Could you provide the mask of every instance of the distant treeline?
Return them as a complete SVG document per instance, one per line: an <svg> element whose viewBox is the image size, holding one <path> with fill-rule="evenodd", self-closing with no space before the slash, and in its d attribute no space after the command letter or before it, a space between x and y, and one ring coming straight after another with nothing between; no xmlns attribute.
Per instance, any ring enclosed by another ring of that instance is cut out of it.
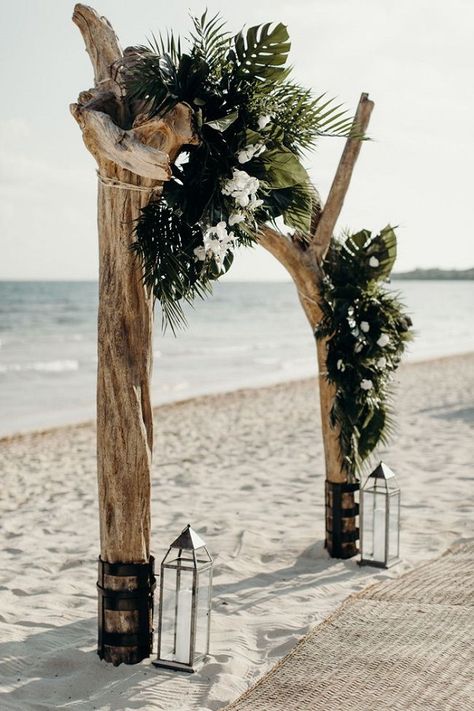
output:
<svg viewBox="0 0 474 711"><path fill-rule="evenodd" d="M463 270L454 270L431 268L433 269L418 269L418 268L408 272L393 273L392 278L396 280L474 280L474 268L471 268Z"/></svg>

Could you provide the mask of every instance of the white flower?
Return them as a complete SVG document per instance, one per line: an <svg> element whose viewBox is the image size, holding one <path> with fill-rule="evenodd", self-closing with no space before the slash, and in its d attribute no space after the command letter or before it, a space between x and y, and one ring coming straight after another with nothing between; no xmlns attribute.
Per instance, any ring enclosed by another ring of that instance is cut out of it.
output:
<svg viewBox="0 0 474 711"><path fill-rule="evenodd" d="M384 347L390 342L390 339L388 335L384 333L383 332L377 341L377 345L383 348Z"/></svg>
<svg viewBox="0 0 474 711"><path fill-rule="evenodd" d="M243 164L253 159L251 158L257 157L266 150L266 146L262 143L257 143L252 145L248 145L243 149L238 152L237 157L239 163Z"/></svg>
<svg viewBox="0 0 474 711"><path fill-rule="evenodd" d="M259 130L260 129L262 129L266 127L271 120L272 116L273 115L265 115L259 117L257 122Z"/></svg>
<svg viewBox="0 0 474 711"><path fill-rule="evenodd" d="M199 261L205 261L206 257L206 248L203 246L199 246L194 249L194 254Z"/></svg>
<svg viewBox="0 0 474 711"><path fill-rule="evenodd" d="M355 346L354 350L356 354L361 352L363 348L363 344L360 342L358 342Z"/></svg>
<svg viewBox="0 0 474 711"><path fill-rule="evenodd" d="M344 372L345 370L345 365L342 360L343 359L339 359L337 362L336 366L339 371Z"/></svg>
<svg viewBox="0 0 474 711"><path fill-rule="evenodd" d="M232 225L238 224L244 221L245 221L245 217L246 216L241 213L233 213L228 217L228 222L229 226L234 226Z"/></svg>
<svg viewBox="0 0 474 711"><path fill-rule="evenodd" d="M241 207L246 207L250 204L250 199L249 195L245 194L241 194L241 195L236 196L235 200L237 204Z"/></svg>
<svg viewBox="0 0 474 711"><path fill-rule="evenodd" d="M387 363L387 359L384 357L380 357L376 362L377 367L383 369L385 368Z"/></svg>
<svg viewBox="0 0 474 711"><path fill-rule="evenodd" d="M360 323L360 327L363 332L366 333L369 331L370 327L369 323L367 321L363 321Z"/></svg>
<svg viewBox="0 0 474 711"><path fill-rule="evenodd" d="M361 389L362 389L366 391L371 390L373 387L373 382L369 379L363 379L360 384Z"/></svg>
<svg viewBox="0 0 474 711"><path fill-rule="evenodd" d="M369 261L369 265L374 268L378 267L380 263L378 259L374 256L372 256Z"/></svg>

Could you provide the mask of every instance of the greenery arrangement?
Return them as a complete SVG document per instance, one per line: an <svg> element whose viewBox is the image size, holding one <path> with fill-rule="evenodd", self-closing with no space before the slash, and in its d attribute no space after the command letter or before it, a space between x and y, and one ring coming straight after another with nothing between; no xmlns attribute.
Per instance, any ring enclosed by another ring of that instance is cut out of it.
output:
<svg viewBox="0 0 474 711"><path fill-rule="evenodd" d="M396 236L392 227L388 226L375 236L366 230L333 242L323 265L322 296L321 305L324 315L316 331L316 338L327 338L327 378L336 386L336 395L331 414L332 424L340 428L340 445L344 460L344 467L350 479L355 480L370 454L379 442L385 443L391 428L390 405L390 386L393 372L398 366L407 343L411 337L411 322L396 294L388 290L384 284L391 272L396 256Z"/></svg>
<svg viewBox="0 0 474 711"><path fill-rule="evenodd" d="M192 109L200 143L181 154L173 166L173 178L165 184L162 200L145 206L136 225L136 241L133 247L143 262L145 281L161 304L164 322L173 328L185 322L181 304L209 291L213 281L231 267L234 247L253 243L260 225L281 218L286 225L304 235L309 232L312 198L308 175L301 161L305 151L313 147L318 137L324 135L349 136L352 130L352 118L338 105L324 96L314 97L311 92L289 79L290 69L286 67L290 45L287 29L283 24L255 26L232 37L218 15L209 19L206 13L194 19L188 50L182 52L181 41L170 35L157 39L148 47L140 47L134 61L123 66L129 99L143 101L148 117L165 115L179 102L186 102Z"/></svg>

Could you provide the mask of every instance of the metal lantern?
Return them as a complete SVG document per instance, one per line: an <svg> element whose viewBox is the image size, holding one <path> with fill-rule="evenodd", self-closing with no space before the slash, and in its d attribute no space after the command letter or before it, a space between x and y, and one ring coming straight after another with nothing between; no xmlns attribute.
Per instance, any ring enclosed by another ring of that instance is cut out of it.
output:
<svg viewBox="0 0 474 711"><path fill-rule="evenodd" d="M160 596L158 630L158 656L154 665L189 672L193 672L197 663L209 653L209 643L212 581L212 559L203 540L188 524L177 539L171 544L161 566Z"/></svg>
<svg viewBox="0 0 474 711"><path fill-rule="evenodd" d="M360 540L361 556L360 565L370 565L383 568L387 568L399 562L400 501L400 491L395 474L388 466L381 462L369 476L360 491Z"/></svg>

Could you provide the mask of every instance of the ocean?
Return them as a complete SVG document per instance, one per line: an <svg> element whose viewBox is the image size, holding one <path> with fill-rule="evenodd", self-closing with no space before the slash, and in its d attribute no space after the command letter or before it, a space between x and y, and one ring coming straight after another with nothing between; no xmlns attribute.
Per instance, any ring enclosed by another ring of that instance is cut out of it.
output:
<svg viewBox="0 0 474 711"><path fill-rule="evenodd" d="M315 343L298 301L293 283L245 283L225 282L216 285L213 296L187 310L189 326L174 337L171 332L161 333L159 313L156 319L154 346L153 403L158 404L202 394L270 384L315 375ZM0 282L0 436L92 419L95 415L97 282ZM474 304L474 281L394 281L392 287L399 292L413 320L416 336L405 360L421 360L474 350L473 308Z"/></svg>

